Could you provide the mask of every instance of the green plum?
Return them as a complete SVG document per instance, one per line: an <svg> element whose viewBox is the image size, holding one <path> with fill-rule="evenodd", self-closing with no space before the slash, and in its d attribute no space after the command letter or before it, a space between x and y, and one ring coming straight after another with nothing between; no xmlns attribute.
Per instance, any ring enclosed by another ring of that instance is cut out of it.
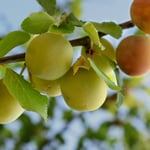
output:
<svg viewBox="0 0 150 150"><path fill-rule="evenodd" d="M80 111L92 111L98 109L105 101L107 94L107 86L103 79L99 78L93 69L91 67L89 70L82 68L79 69L77 73L73 74L73 70L72 68L61 78L60 83L61 91L65 101L68 105L69 106L74 109Z"/></svg>
<svg viewBox="0 0 150 150"><path fill-rule="evenodd" d="M30 42L26 52L25 61L26 61L26 65L30 73L35 76L42 79L47 80L54 80L59 78L65 74L69 69L72 63L73 57L73 49L69 41L66 40L63 36L59 34L49 33L45 33L37 36Z"/></svg>
<svg viewBox="0 0 150 150"><path fill-rule="evenodd" d="M4 84L2 80L0 80L0 108L1 106L0 111L0 124L6 124L11 122L17 119L24 111L24 110L19 103L9 92Z"/></svg>

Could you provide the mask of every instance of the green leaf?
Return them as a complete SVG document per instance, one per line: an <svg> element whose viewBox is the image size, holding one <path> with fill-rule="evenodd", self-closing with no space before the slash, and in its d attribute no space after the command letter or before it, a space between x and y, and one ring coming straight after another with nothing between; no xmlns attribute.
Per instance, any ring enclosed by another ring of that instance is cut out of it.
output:
<svg viewBox="0 0 150 150"><path fill-rule="evenodd" d="M77 18L80 18L82 14L82 4L83 0L74 0L72 3L72 7L71 7L74 14Z"/></svg>
<svg viewBox="0 0 150 150"><path fill-rule="evenodd" d="M102 55L101 59L103 59L103 61L108 62L114 71L114 69L115 69L117 64L116 63L115 61L111 59L107 56L103 54Z"/></svg>
<svg viewBox="0 0 150 150"><path fill-rule="evenodd" d="M82 27L84 24L85 23L81 21L76 18L73 13L70 13L66 18L66 22L70 23L71 24L78 27Z"/></svg>
<svg viewBox="0 0 150 150"><path fill-rule="evenodd" d="M32 34L40 34L48 31L48 30L50 26L53 22L53 20L51 16L50 16L45 12L37 12L35 13L31 13L30 16L25 19L24 20L21 25L22 29Z"/></svg>
<svg viewBox="0 0 150 150"><path fill-rule="evenodd" d="M5 76L6 68L2 65L0 65L0 79L1 79Z"/></svg>
<svg viewBox="0 0 150 150"><path fill-rule="evenodd" d="M104 142L107 138L108 134L107 133L109 130L110 125L109 122L104 122L98 129L96 132L97 134L97 138L102 141L103 140Z"/></svg>
<svg viewBox="0 0 150 150"><path fill-rule="evenodd" d="M83 146L84 148L84 142L86 138L86 137L87 136L83 135L81 136L80 136L77 142L78 142L76 145L76 150L84 150Z"/></svg>
<svg viewBox="0 0 150 150"><path fill-rule="evenodd" d="M99 36L97 30L94 25L90 22L88 22L84 24L83 27L84 31L87 33L91 40L92 44L94 44L99 47L103 50L104 48L99 39Z"/></svg>
<svg viewBox="0 0 150 150"><path fill-rule="evenodd" d="M51 16L55 14L56 10L56 0L37 0L37 1L50 16L51 14Z"/></svg>
<svg viewBox="0 0 150 150"><path fill-rule="evenodd" d="M133 126L131 125L133 124L125 123L124 126L124 133L125 135L124 136L126 141L129 145L132 150L132 146L136 145L138 143L139 137L140 136L138 130Z"/></svg>
<svg viewBox="0 0 150 150"><path fill-rule="evenodd" d="M119 68L116 67L114 70L116 76L117 82L118 85L121 86L122 86L122 78L121 80Z"/></svg>
<svg viewBox="0 0 150 150"><path fill-rule="evenodd" d="M68 121L72 119L74 115L72 110L68 110L64 111L64 112L62 117L64 121Z"/></svg>
<svg viewBox="0 0 150 150"><path fill-rule="evenodd" d="M120 107L122 104L125 97L125 93L123 89L121 90L117 93L117 97L116 102L117 107ZM118 68L117 67L114 71L116 76L117 83L121 88L122 84L122 79L120 77L120 73Z"/></svg>
<svg viewBox="0 0 150 150"><path fill-rule="evenodd" d="M57 104L56 105L56 101L55 97L50 97L49 100L48 115L49 117L53 118L55 113L55 108Z"/></svg>
<svg viewBox="0 0 150 150"><path fill-rule="evenodd" d="M8 33L0 42L0 57L4 56L6 54L11 50L17 46L18 46L25 43L26 42L30 39L30 35L28 33L21 31L15 31Z"/></svg>
<svg viewBox="0 0 150 150"><path fill-rule="evenodd" d="M65 144L65 140L62 135L63 134L57 133L59 134L55 134L57 135L55 136L58 141L62 144Z"/></svg>
<svg viewBox="0 0 150 150"><path fill-rule="evenodd" d="M31 141L31 139L33 136L34 131L36 126L32 121L30 117L29 117L25 114L24 114L20 117L21 123L22 121L22 126L20 128L18 133L19 137L19 139L23 142L27 142ZM29 135L30 132L30 137Z"/></svg>
<svg viewBox="0 0 150 150"><path fill-rule="evenodd" d="M120 26L113 22L104 22L102 23L92 22L94 26L95 26L98 31L103 33L108 34L114 37L115 38L120 38L122 34L122 28Z"/></svg>
<svg viewBox="0 0 150 150"><path fill-rule="evenodd" d="M124 93L121 91L117 93L117 98L116 103L117 107L120 107L122 104L125 97Z"/></svg>
<svg viewBox="0 0 150 150"><path fill-rule="evenodd" d="M74 31L75 27L75 26L82 27L83 23L84 22L79 21L71 12L70 14L64 13L61 17L60 23L57 25L51 25L49 29L50 32L62 33L66 34L64 33L72 33Z"/></svg>
<svg viewBox="0 0 150 150"><path fill-rule="evenodd" d="M89 61L91 66L97 74L99 77L103 78L103 79L107 84L109 87L110 88L113 90L115 90L120 91L121 89L122 88L118 86L113 82L112 82L108 76L102 71L98 69L98 68L95 64L91 59L92 58L88 58Z"/></svg>
<svg viewBox="0 0 150 150"><path fill-rule="evenodd" d="M45 120L45 121L47 120L47 116L48 98L46 96L42 95L32 87L30 83L29 83L20 75L16 73L10 69L7 69L6 72L4 79L4 82L6 86L10 92L20 103L23 108L27 110L39 113Z"/></svg>
<svg viewBox="0 0 150 150"><path fill-rule="evenodd" d="M74 26L71 24L69 24L64 22L58 26L56 25L52 25L49 29L50 32L60 33L64 34L68 33L72 33L74 30Z"/></svg>

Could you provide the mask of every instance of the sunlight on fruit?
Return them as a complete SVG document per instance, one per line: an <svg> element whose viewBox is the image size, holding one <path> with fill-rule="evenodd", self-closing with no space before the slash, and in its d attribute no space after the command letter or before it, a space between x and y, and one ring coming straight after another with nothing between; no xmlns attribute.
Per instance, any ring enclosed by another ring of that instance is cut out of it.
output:
<svg viewBox="0 0 150 150"><path fill-rule="evenodd" d="M0 81L0 108L1 106L0 111L0 124L4 124L9 123L17 119L24 111L24 109L22 108L17 100L11 96L7 89L3 83L1 79Z"/></svg>
<svg viewBox="0 0 150 150"><path fill-rule="evenodd" d="M80 111L92 111L98 109L104 102L107 95L107 86L103 79L99 78L96 74L92 69L89 70L81 68L78 71L74 76L73 73L73 69L71 68L60 81L61 81L60 83L62 94L64 98L64 99L68 105L69 106L74 109Z"/></svg>
<svg viewBox="0 0 150 150"><path fill-rule="evenodd" d="M33 75L39 78L47 80L54 80L64 75L69 69L72 63L73 57L73 49L71 45L62 35L51 33L44 33L34 38L29 45L27 49L26 56L25 58L27 67L31 73Z"/></svg>

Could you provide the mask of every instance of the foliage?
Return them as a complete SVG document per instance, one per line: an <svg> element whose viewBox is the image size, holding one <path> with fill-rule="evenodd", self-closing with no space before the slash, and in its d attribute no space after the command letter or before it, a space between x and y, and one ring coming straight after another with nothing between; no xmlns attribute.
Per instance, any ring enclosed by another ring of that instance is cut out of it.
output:
<svg viewBox="0 0 150 150"><path fill-rule="evenodd" d="M148 150L150 145L150 138L149 134L150 124L148 101L150 94L149 78L149 74L138 77L132 77L128 76L121 71L116 61L113 61L104 56L104 60L109 62L115 76L116 82L107 74L97 67L95 63L92 61L92 57L87 60L90 65L100 78L102 78L107 84L109 88L107 98L101 108L91 112L80 112L70 108L64 102L62 96L50 97L45 94L40 92L34 88L30 82L30 72L28 75L24 61L25 53L21 54L9 55L15 47L20 46L26 51L26 48L32 39L36 36L43 33L50 32L61 34L69 41L73 47L78 46L84 46L88 49L92 48L94 44L100 49L105 50L105 48L98 38L107 35L117 40L123 37L123 30L134 26L131 21L120 24L112 21L106 22L97 22L81 20L79 18L81 11L82 0L75 0L71 2L64 2L70 10L68 12L64 12L57 4L55 0L36 0L43 10L38 12L33 12L22 21L20 30L13 31L4 36L0 42L0 75L9 91L19 102L21 106L25 109L25 113L12 123L4 125L0 125L0 149L20 150L32 148L42 150L50 149L51 150L60 149L69 145L74 149L80 150L85 149L87 150L93 148L93 149L112 150L118 149L129 150ZM77 70L83 67L87 69L87 62L84 63L80 62L77 66ZM70 40L71 36L78 31L81 37ZM138 29L135 34L141 33ZM10 148L8 143L12 144ZM145 35L143 31L141 35ZM141 94L145 96L145 100ZM75 47L73 52L76 52ZM21 60L24 63L20 63ZM140 93L141 95L136 95Z"/></svg>

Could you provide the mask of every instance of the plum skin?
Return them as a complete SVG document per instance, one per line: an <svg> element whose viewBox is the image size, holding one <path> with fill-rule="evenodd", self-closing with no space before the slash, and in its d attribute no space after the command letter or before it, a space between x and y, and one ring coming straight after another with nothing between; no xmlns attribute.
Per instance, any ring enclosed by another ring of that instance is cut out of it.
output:
<svg viewBox="0 0 150 150"><path fill-rule="evenodd" d="M71 45L63 36L59 34L49 33L45 33L35 37L29 44L28 48L27 49L25 59L26 65L30 73L35 76L42 79L47 80L53 80L57 79L65 74L69 69L72 63L73 57L73 49Z"/></svg>
<svg viewBox="0 0 150 150"><path fill-rule="evenodd" d="M116 50L116 59L118 64L122 71L128 75L133 76L137 76L142 75L148 72L150 68L150 38L146 36L138 35L132 35L123 39L119 44Z"/></svg>
<svg viewBox="0 0 150 150"><path fill-rule="evenodd" d="M134 0L131 5L130 10L130 14L132 22L140 29L144 32L146 33L150 33L150 14L149 16L150 12L150 1L148 0Z"/></svg>
<svg viewBox="0 0 150 150"><path fill-rule="evenodd" d="M103 79L99 78L95 72L91 69L89 70L81 68L78 71L74 76L72 67L62 78L60 81L60 84L62 95L63 96L66 103L72 108L78 111L93 111L97 109L101 106L102 106L105 101L107 94L107 85L104 81Z"/></svg>
<svg viewBox="0 0 150 150"><path fill-rule="evenodd" d="M0 124L6 124L16 120L24 111L24 110L19 103L9 92L4 84L2 80L0 80L0 108L1 106L0 111Z"/></svg>
<svg viewBox="0 0 150 150"><path fill-rule="evenodd" d="M49 96L53 97L61 95L61 93L59 79L53 80L44 80L31 75L30 77L31 83L35 89L36 89L40 92L48 95Z"/></svg>

